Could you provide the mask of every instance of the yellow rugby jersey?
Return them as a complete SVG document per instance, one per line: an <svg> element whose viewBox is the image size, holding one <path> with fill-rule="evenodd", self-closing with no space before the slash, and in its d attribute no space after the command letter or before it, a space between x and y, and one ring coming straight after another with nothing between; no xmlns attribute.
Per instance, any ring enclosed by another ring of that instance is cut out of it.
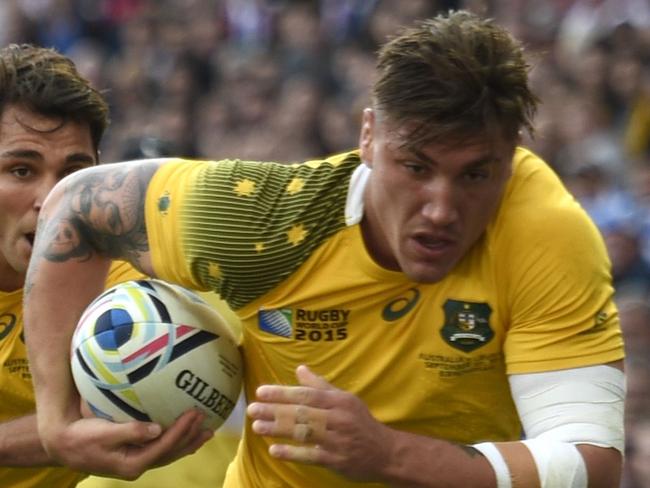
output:
<svg viewBox="0 0 650 488"><path fill-rule="evenodd" d="M604 363L623 358L623 347L606 252L597 230L551 169L527 150L519 148L513 161L513 173L498 211L483 236L447 277L435 284L412 283L404 274L380 268L366 252L360 229L363 187L370 171L354 152L321 161L289 166L235 161L205 162L178 161L165 164L154 176L147 195L146 217L155 275L194 288L218 291L237 312L242 321L246 395L252 399L259 384L296 384L294 369L304 363L333 384L360 397L378 420L394 428L463 443L514 440L523 436L508 385L507 374L545 371ZM270 441L254 434L247 421L243 441L227 475L226 487L360 487L323 468L273 460L267 453Z"/></svg>
<svg viewBox="0 0 650 488"><path fill-rule="evenodd" d="M0 364L2 368L0 372L0 423L9 421L14 418L24 416L35 412L35 401L23 331L22 289L7 293L0 291ZM15 488L60 488L73 487L87 475L62 467L38 467L30 468L2 466L0 461L0 486ZM116 262L111 269L106 283L107 287L132 279L141 279L143 275L123 262Z"/></svg>

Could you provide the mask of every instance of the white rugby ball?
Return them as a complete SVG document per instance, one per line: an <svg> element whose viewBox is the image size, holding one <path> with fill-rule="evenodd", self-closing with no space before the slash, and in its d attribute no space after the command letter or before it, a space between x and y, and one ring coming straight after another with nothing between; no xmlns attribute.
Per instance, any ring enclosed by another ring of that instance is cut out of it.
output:
<svg viewBox="0 0 650 488"><path fill-rule="evenodd" d="M226 321L206 302L196 294L182 287L159 280L149 279L122 283L104 292L89 305L81 316L72 340L71 364L74 381L81 396L96 416L119 422L135 420L156 422L167 428L185 411L195 406L206 413L205 427L216 429L227 419L234 407L240 393L242 381L242 360L234 335Z"/></svg>

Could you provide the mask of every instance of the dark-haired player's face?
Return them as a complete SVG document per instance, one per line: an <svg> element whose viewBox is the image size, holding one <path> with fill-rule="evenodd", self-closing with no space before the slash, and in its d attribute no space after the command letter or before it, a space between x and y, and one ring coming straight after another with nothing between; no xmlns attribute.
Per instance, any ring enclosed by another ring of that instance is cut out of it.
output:
<svg viewBox="0 0 650 488"><path fill-rule="evenodd" d="M88 125L72 122L62 123L60 119L42 116L18 105L9 105L5 109L0 117L0 290L11 291L22 287L33 244L38 215L46 196L57 182L65 176L77 170L97 163Z"/></svg>
<svg viewBox="0 0 650 488"><path fill-rule="evenodd" d="M377 118L372 110L367 109L364 113L360 142L361 158L372 169L364 197L364 220L362 224L366 246L373 257L379 264L389 269L402 271L412 280L420 282L436 282L444 278L466 254L483 233L494 216L511 173L514 145L502 143L488 145L479 143L451 146L430 144L416 150L404 145L406 133Z"/></svg>

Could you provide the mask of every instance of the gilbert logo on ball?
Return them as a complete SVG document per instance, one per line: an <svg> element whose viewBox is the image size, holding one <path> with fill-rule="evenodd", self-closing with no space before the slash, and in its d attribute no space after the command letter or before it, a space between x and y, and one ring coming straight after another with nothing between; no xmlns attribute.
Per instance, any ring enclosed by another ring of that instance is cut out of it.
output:
<svg viewBox="0 0 650 488"><path fill-rule="evenodd" d="M216 429L227 419L234 407L241 389L242 377L242 361L234 336L225 320L208 304L196 294L182 287L153 279L124 282L106 291L90 303L82 315L72 339L71 363L74 380L80 394L96 416L119 422L132 420L153 421L167 428L186 410L196 406L207 414L205 426Z"/></svg>

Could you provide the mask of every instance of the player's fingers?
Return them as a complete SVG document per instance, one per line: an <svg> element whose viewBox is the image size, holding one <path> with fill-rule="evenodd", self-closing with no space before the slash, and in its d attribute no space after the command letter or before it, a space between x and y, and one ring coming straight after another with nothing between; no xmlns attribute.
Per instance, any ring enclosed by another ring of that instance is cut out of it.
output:
<svg viewBox="0 0 650 488"><path fill-rule="evenodd" d="M308 446L302 445L298 446L281 444L274 444L269 447L269 452L271 456L277 459L304 463L308 464L333 465L337 462L337 456L318 445L312 446Z"/></svg>
<svg viewBox="0 0 650 488"><path fill-rule="evenodd" d="M298 380L301 385L324 390L332 390L336 388L328 382L321 376L314 373L305 365L299 365L296 370L296 376Z"/></svg>
<svg viewBox="0 0 650 488"><path fill-rule="evenodd" d="M144 445L140 449L129 452L134 462L143 466L166 464L178 458L195 450L212 436L212 432L202 428L204 414L197 410L190 410L181 415L176 422L154 440Z"/></svg>
<svg viewBox="0 0 650 488"><path fill-rule="evenodd" d="M246 408L246 412L248 416L254 420L260 420L273 421L275 418L275 405L258 402L254 402L249 404Z"/></svg>
<svg viewBox="0 0 650 488"><path fill-rule="evenodd" d="M328 412L326 410L299 405L286 406L282 405L277 410L275 416L275 428L284 435L302 443L318 443L324 440L327 428L327 416Z"/></svg>
<svg viewBox="0 0 650 488"><path fill-rule="evenodd" d="M256 393L257 399L264 402L273 403L298 404L324 408L331 408L333 404L330 397L330 391L306 386L263 385L257 388Z"/></svg>
<svg viewBox="0 0 650 488"><path fill-rule="evenodd" d="M326 436L328 411L326 410L299 405L265 404L255 403L248 406L249 415L254 419L253 431L261 435L275 437L290 438L303 443L314 443L323 442Z"/></svg>
<svg viewBox="0 0 650 488"><path fill-rule="evenodd" d="M165 431L162 437L165 441L167 447L171 448L171 455L178 454L177 458L186 453L202 440L204 442L212 436L213 432L203 427L203 422L205 419L205 414L197 409L191 409L179 417L176 422Z"/></svg>
<svg viewBox="0 0 650 488"><path fill-rule="evenodd" d="M134 422L115 423L111 430L112 437L119 440L120 443L136 445L145 444L158 438L162 434L162 429L160 425L155 423L132 421Z"/></svg>
<svg viewBox="0 0 650 488"><path fill-rule="evenodd" d="M326 424L328 415L328 410L302 405L296 405L276 404L253 402L247 408L247 414L255 420L277 421L279 427L297 424L304 424L316 422Z"/></svg>

